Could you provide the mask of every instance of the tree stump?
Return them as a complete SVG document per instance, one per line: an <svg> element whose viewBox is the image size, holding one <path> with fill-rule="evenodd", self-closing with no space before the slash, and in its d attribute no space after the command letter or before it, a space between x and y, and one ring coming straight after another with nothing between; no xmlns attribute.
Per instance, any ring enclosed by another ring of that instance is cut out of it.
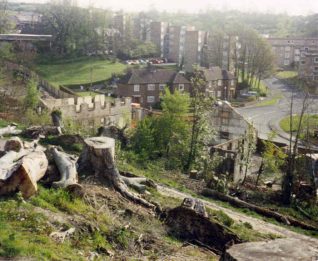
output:
<svg viewBox="0 0 318 261"><path fill-rule="evenodd" d="M84 143L85 143L83 151L78 161L79 171L83 171L84 170L89 171L93 170L96 176L105 179L117 190L125 197L134 202L149 208L155 209L155 205L147 201L129 190L127 185L133 186L136 189L144 190L142 183L148 180L145 178L130 178L121 176L116 166L115 161L115 140L111 138L105 137L94 137L85 139Z"/></svg>

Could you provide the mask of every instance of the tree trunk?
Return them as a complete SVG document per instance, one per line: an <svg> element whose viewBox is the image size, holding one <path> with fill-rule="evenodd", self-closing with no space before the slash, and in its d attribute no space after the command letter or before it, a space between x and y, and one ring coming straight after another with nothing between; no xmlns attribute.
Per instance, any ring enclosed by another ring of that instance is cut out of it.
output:
<svg viewBox="0 0 318 261"><path fill-rule="evenodd" d="M44 175L47 169L48 165L48 161L45 154L41 151L37 151L31 152L25 155L25 151L17 152L11 151L1 158L0 167L0 195L3 195L15 192L16 190L21 191L23 197L28 198L34 194L37 190L37 181L41 179ZM17 162L14 161L22 156L22 158ZM3 161L5 163L2 165Z"/></svg>
<svg viewBox="0 0 318 261"><path fill-rule="evenodd" d="M17 135L21 133L22 132L21 130L17 130L16 127L17 126L13 126L9 125L7 127L3 128L0 129L0 136L7 135Z"/></svg>
<svg viewBox="0 0 318 261"><path fill-rule="evenodd" d="M147 180L143 178L130 178L121 176L116 166L114 158L115 154L115 140L111 138L103 137L94 137L85 139L85 146L83 151L78 161L79 166L79 170L94 171L96 176L104 179L108 182L125 197L132 201L142 205L148 208L154 209L155 205L145 200L138 195L134 193L129 191L127 185L129 185L140 191L144 191L145 188L140 184L143 183Z"/></svg>
<svg viewBox="0 0 318 261"><path fill-rule="evenodd" d="M76 168L76 164L77 158L74 157L63 152L58 151L56 148L52 148L52 152L55 163L61 175L61 179L57 182L53 182L53 186L55 187L62 188L66 188L70 186L76 186L81 187L78 183L78 176Z"/></svg>
<svg viewBox="0 0 318 261"><path fill-rule="evenodd" d="M273 218L282 223L289 225L291 225L305 229L314 231L318 231L318 228L311 225L297 220L289 216L285 216L279 213L266 208L260 207L250 203L241 200L221 193L217 191L210 189L205 189L202 191L202 195L214 198L215 199L227 202L236 207L249 209L253 211L266 217Z"/></svg>

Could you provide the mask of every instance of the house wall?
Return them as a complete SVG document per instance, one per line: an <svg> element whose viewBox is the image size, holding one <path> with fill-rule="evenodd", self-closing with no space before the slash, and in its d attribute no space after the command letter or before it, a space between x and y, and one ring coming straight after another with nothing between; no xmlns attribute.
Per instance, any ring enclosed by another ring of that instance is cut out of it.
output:
<svg viewBox="0 0 318 261"><path fill-rule="evenodd" d="M227 102L217 102L213 109L208 113L207 117L208 123L216 132L214 139L210 142L215 145L223 143L227 141L243 137L252 125L249 121L248 121ZM253 130L256 137L256 130L252 127Z"/></svg>
<svg viewBox="0 0 318 261"><path fill-rule="evenodd" d="M318 50L318 38L269 38L268 41L272 48L275 58L277 66L284 68L289 68L293 66L298 64L301 59L303 52Z"/></svg>
<svg viewBox="0 0 318 261"><path fill-rule="evenodd" d="M121 127L130 122L131 120L131 98L119 99L115 99L113 103L106 100L104 95L98 95L94 97L90 96L73 98L61 99L51 99L41 100L43 106L47 108L49 111L60 110L64 119L68 118L88 127L96 127L112 123Z"/></svg>
<svg viewBox="0 0 318 261"><path fill-rule="evenodd" d="M217 99L226 100L230 101L236 97L237 81L236 79L232 80L221 80L222 85L220 87L218 84L218 80L214 81L209 81L206 89L207 95L209 95Z"/></svg>
<svg viewBox="0 0 318 261"><path fill-rule="evenodd" d="M119 83L118 86L117 91L117 95L121 97L131 97L133 103L140 103L142 107L144 107L149 108L149 107L154 105L159 102L160 102L160 96L163 90L159 88L161 84L157 83L155 83L155 90L152 91L148 90L148 84L139 84L139 91L137 92L134 91L134 85L132 84L125 84ZM191 91L191 84L184 84L185 89L186 93ZM169 86L171 90L172 91L179 88L179 84L174 84L171 86ZM148 96L154 96L154 101L152 102L148 102L147 99ZM170 84L166 83L162 83L163 85L167 86Z"/></svg>

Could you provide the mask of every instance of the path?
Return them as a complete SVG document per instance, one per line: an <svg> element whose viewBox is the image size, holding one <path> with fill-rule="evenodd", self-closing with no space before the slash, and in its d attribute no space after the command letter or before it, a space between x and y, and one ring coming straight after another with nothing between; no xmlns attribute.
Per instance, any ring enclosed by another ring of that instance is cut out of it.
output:
<svg viewBox="0 0 318 261"><path fill-rule="evenodd" d="M253 229L260 232L265 233L270 233L285 237L290 238L296 239L300 241L306 241L310 245L318 249L318 239L301 234L292 231L285 228L262 220L254 217L249 216L239 212L220 206L215 203L206 200L200 199L206 206L212 209L217 210L221 210L234 220L238 222L247 222L252 225ZM174 189L164 186L158 185L158 190L162 195L180 199L183 199L187 197L192 197L190 194L184 193Z"/></svg>

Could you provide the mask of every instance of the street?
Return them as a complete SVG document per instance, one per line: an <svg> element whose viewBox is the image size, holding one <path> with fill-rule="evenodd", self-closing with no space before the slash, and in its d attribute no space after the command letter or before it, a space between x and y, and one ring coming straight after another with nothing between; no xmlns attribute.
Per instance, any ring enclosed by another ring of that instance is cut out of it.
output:
<svg viewBox="0 0 318 261"><path fill-rule="evenodd" d="M302 104L305 94L297 90L295 86L289 85L275 78L265 79L264 82L269 87L272 97L278 94L282 94L282 98L275 105L265 106L257 106L257 104L247 107L238 108L237 110L245 117L253 123L255 127L258 131L259 137L263 139L267 139L269 134L274 130L277 134L274 140L278 142L287 143L290 136L282 130L279 125L280 120L290 114L291 98L294 94L293 110L293 114L297 114L301 112ZM317 102L318 98L317 96L310 96L309 101L309 106L305 113L313 114L318 113L318 106Z"/></svg>

